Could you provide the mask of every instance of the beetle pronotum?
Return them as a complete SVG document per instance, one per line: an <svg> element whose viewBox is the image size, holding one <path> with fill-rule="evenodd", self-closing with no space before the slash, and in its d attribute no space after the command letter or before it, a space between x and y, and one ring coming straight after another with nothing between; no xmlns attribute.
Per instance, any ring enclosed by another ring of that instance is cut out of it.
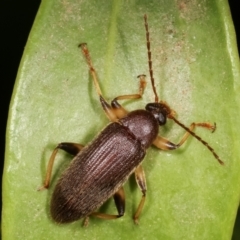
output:
<svg viewBox="0 0 240 240"><path fill-rule="evenodd" d="M57 183L53 193L50 209L51 215L54 220L59 223L69 223L84 218L86 223L89 216L93 216L105 219L115 219L124 215L125 209L125 199L123 185L132 173L135 173L136 182L142 193L142 197L133 218L135 223L137 223L144 205L147 189L144 171L141 165L145 155L146 150L152 144L156 147L163 150L173 150L179 148L187 139L191 135L200 141L203 145L209 149L221 165L223 163L210 145L193 132L195 127L202 127L214 131L216 126L209 123L192 123L189 128L178 121L175 117L175 112L163 101L159 101L157 92L155 87L152 66L151 53L147 17L145 14L144 19L145 23L149 70L152 88L155 96L155 102L146 104L145 110L140 109L129 112L117 102L120 100L131 99L138 99L142 97L146 84L145 75L138 76L140 83L138 93L127 95L122 95L114 98L109 105L103 96L98 82L97 75L92 63L86 42L79 45L85 58L98 95L103 109L105 113L111 122L92 142L85 147L77 143L63 142L57 145L52 154L49 161L44 185L40 189L49 187L54 160L59 148L75 156L70 165L61 176ZM171 119L186 131L179 143L175 144L164 138L158 135L159 127L165 124L167 119ZM110 197L114 198L118 214L113 215L95 211Z"/></svg>

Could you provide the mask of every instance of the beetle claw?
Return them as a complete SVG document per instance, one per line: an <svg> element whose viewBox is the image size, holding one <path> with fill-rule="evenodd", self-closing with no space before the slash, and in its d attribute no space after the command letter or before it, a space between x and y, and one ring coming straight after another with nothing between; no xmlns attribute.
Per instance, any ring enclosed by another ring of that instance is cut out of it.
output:
<svg viewBox="0 0 240 240"><path fill-rule="evenodd" d="M44 185L40 187L38 187L37 191L42 191L48 188L49 187Z"/></svg>
<svg viewBox="0 0 240 240"><path fill-rule="evenodd" d="M140 225L139 224L138 218L134 218L134 222L136 225Z"/></svg>

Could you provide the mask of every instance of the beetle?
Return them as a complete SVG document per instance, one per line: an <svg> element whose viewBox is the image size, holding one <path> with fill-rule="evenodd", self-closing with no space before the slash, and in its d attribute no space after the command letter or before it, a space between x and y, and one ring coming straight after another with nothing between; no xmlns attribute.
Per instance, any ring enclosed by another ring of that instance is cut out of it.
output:
<svg viewBox="0 0 240 240"><path fill-rule="evenodd" d="M175 117L175 113L165 101L159 101L154 82L151 54L150 41L147 18L144 14L144 23L145 27L148 57L148 65L152 89L155 96L155 101L146 105L144 109L140 109L129 112L118 102L119 100L134 99L138 99L142 97L146 84L146 75L139 75L139 90L137 94L123 95L119 96L113 99L110 105L104 98L99 85L96 72L93 66L87 44L83 43L79 45L86 60L98 96L103 109L109 119L112 123L106 126L94 140L86 146L77 143L63 142L57 145L52 154L48 164L46 177L43 185L40 189L49 188L53 164L58 150L61 149L75 156L69 166L64 172L58 181L53 192L50 208L52 218L58 223L69 223L83 218L86 226L89 216L93 216L104 219L115 219L123 216L125 211L125 198L123 186L131 174L134 173L137 184L142 193L141 199L133 218L135 223L137 223L145 202L147 188L144 170L141 164L144 158L146 151L152 144L156 147L163 150L173 150L179 148L187 139L191 135L201 142L203 145L209 149L220 164L224 164L211 146L194 133L194 127L202 127L214 131L217 124L204 123L192 123L189 128L180 122ZM158 135L160 126L166 125L167 119L170 119L187 131L178 144L176 144ZM103 203L113 196L118 213L114 215L110 214L102 213L96 211Z"/></svg>

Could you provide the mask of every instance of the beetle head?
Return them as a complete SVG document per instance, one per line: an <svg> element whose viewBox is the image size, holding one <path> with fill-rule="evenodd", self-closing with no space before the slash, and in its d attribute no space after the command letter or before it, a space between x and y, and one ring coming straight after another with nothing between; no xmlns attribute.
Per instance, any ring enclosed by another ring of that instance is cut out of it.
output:
<svg viewBox="0 0 240 240"><path fill-rule="evenodd" d="M167 118L171 118L175 115L175 111L174 111L168 106L166 102L160 101L159 103L157 102L152 103L148 103L145 108L148 111L152 113L155 118L158 122L160 126L165 125L167 120Z"/></svg>

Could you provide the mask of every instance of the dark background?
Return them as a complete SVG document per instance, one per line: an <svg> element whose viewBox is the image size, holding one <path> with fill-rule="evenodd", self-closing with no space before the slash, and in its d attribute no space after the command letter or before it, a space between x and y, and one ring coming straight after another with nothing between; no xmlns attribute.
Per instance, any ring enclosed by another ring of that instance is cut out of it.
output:
<svg viewBox="0 0 240 240"><path fill-rule="evenodd" d="M8 113L8 109L12 91L18 68L25 45L40 3L40 0L1 0L0 5L0 10L1 26L0 30L1 34L0 42L1 40L0 65L0 72L4 75L0 75L2 89L1 106L2 112L1 116L0 129L0 173L2 173L3 164L4 160L5 138L5 132L7 120ZM240 48L240 25L238 20L240 12L238 5L240 1L234 0L229 0L230 5L233 19L235 27L238 37L238 45ZM0 185L1 183L1 177L0 179Z"/></svg>

